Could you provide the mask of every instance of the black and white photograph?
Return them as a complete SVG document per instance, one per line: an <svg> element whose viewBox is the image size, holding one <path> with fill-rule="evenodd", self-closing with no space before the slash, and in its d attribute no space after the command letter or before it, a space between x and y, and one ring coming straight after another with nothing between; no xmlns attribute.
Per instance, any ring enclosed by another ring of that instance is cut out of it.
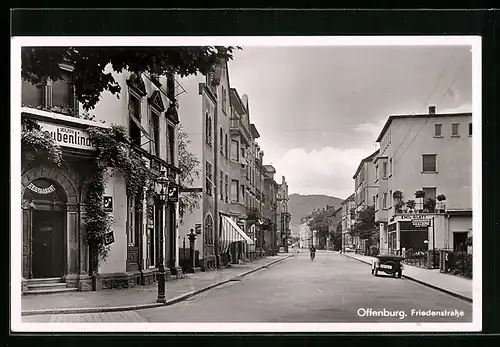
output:
<svg viewBox="0 0 500 347"><path fill-rule="evenodd" d="M482 310L481 173L481 39L477 37L444 36L324 37L186 37L16 37L12 38L11 79L11 191L11 251L11 275L11 319L13 332L391 332L480 331Z"/></svg>

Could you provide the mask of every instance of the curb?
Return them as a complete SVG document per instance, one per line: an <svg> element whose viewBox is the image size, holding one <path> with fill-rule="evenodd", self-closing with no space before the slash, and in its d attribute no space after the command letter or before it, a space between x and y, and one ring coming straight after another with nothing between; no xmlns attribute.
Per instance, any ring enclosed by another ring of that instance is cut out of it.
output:
<svg viewBox="0 0 500 347"><path fill-rule="evenodd" d="M168 300L164 303L154 303L125 306L102 307L82 308L71 308L49 309L37 310L21 311L21 316L47 315L54 314L71 314L94 313L109 312L128 311L155 308L165 306L169 306L188 299L196 295L232 281L236 277L243 277L252 273L271 266L275 264L283 261L293 256L294 255L289 255L269 263L265 264L236 276L232 278L208 285L202 288L178 296Z"/></svg>
<svg viewBox="0 0 500 347"><path fill-rule="evenodd" d="M468 302L471 303L474 301L472 299L464 295L456 293L440 287L433 285L406 275L402 274L402 277L409 280L420 284L434 289L445 293L452 296ZM359 261L366 264L371 265L371 263L364 260L363 260L346 255L344 255L345 257Z"/></svg>

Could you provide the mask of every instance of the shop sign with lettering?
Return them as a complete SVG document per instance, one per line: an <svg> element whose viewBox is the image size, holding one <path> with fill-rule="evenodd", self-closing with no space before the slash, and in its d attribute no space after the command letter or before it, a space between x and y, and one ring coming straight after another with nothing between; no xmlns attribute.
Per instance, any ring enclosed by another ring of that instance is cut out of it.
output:
<svg viewBox="0 0 500 347"><path fill-rule="evenodd" d="M421 219L412 219L412 225L415 227L428 227L430 225L430 221L429 219L425 219L419 218Z"/></svg>
<svg viewBox="0 0 500 347"><path fill-rule="evenodd" d="M50 135L58 145L65 147L88 150L96 150L96 149L89 136L84 130L57 124L48 123L39 121L40 126L42 131L48 132Z"/></svg>
<svg viewBox="0 0 500 347"><path fill-rule="evenodd" d="M35 185L36 184L30 183L27 187L27 188L36 193L40 194L45 195L53 193L56 189L53 185L51 185L48 187L44 188L40 188Z"/></svg>

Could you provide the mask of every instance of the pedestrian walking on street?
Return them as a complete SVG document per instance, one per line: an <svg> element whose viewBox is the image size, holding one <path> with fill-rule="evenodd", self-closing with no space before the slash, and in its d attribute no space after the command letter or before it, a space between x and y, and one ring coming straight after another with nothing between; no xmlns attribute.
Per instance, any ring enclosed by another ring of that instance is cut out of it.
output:
<svg viewBox="0 0 500 347"><path fill-rule="evenodd" d="M314 261L315 257L316 250L313 244L310 249L310 253L311 261Z"/></svg>

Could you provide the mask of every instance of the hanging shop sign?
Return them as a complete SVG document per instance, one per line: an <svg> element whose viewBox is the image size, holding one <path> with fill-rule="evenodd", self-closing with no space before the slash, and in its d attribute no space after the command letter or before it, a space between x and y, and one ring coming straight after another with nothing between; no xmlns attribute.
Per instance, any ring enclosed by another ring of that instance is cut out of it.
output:
<svg viewBox="0 0 500 347"><path fill-rule="evenodd" d="M171 185L168 189L168 202L178 202L178 187L172 186Z"/></svg>
<svg viewBox="0 0 500 347"><path fill-rule="evenodd" d="M104 235L104 242L106 246L111 244L114 243L115 239L114 238L114 234L113 232L109 232Z"/></svg>
<svg viewBox="0 0 500 347"><path fill-rule="evenodd" d="M112 196L105 196L103 197L104 207L104 211L107 212L113 212L113 200Z"/></svg>
<svg viewBox="0 0 500 347"><path fill-rule="evenodd" d="M55 142L59 145L65 147L88 150L96 150L96 149L89 136L86 132L80 129L56 124L49 123L38 121L42 131L48 132Z"/></svg>
<svg viewBox="0 0 500 347"><path fill-rule="evenodd" d="M199 235L200 234L202 233L202 224L200 223L196 223L195 226L195 233Z"/></svg>
<svg viewBox="0 0 500 347"><path fill-rule="evenodd" d="M430 224L430 219L420 218L418 219L412 219L411 221L413 226L416 227L428 227Z"/></svg>
<svg viewBox="0 0 500 347"><path fill-rule="evenodd" d="M30 183L27 187L27 188L36 193L43 195L45 195L53 193L56 189L53 185L48 186L50 187L43 188L37 187L34 183Z"/></svg>

